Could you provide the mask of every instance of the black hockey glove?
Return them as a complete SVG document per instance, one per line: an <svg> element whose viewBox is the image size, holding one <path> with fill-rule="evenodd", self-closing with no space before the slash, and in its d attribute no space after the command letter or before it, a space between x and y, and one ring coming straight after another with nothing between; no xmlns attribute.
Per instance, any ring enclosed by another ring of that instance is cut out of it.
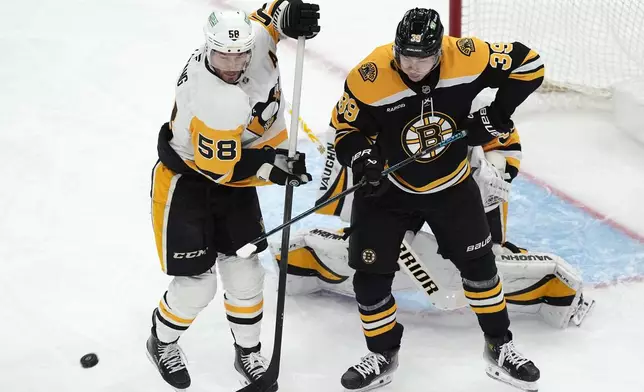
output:
<svg viewBox="0 0 644 392"><path fill-rule="evenodd" d="M283 186L289 184L296 187L309 182L312 180L312 176L307 172L305 162L305 153L296 152L294 158L288 158L288 150L284 149L276 149L274 158L272 162L264 163L257 172L257 177Z"/></svg>
<svg viewBox="0 0 644 392"><path fill-rule="evenodd" d="M504 138L508 136L513 127L513 123L511 119L504 121L495 109L493 105L486 106L469 115L464 122L462 128L468 130L467 140L469 145L474 146L484 145L498 138Z"/></svg>
<svg viewBox="0 0 644 392"><path fill-rule="evenodd" d="M281 3L274 12L273 21L275 27L285 35L292 38L296 39L300 36L304 36L307 40L315 37L320 30L318 22L320 17L319 10L319 5L314 3L307 3L300 0L289 0Z"/></svg>
<svg viewBox="0 0 644 392"><path fill-rule="evenodd" d="M351 165L354 181L355 184L363 179L366 180L366 184L356 192L366 197L377 197L382 195L388 189L389 183L387 178L381 176L384 169L384 159L376 152L375 148L367 148L355 154L352 158Z"/></svg>

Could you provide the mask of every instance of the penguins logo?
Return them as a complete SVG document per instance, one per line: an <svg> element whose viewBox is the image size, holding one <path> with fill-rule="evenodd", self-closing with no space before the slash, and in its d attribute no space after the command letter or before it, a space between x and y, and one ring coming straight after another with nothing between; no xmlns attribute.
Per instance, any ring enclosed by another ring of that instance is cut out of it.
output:
<svg viewBox="0 0 644 392"><path fill-rule="evenodd" d="M271 90L267 102L259 102L252 108L252 119L250 123L246 128L257 136L262 136L273 124L277 117L281 100L281 91L278 85L275 85Z"/></svg>
<svg viewBox="0 0 644 392"><path fill-rule="evenodd" d="M421 150L434 146L453 135L456 128L454 120L446 114L439 112L430 112L417 117L405 125L401 137L401 142L403 150L410 156ZM415 160L416 162L423 163L428 163L434 160L450 147L449 145L436 149Z"/></svg>

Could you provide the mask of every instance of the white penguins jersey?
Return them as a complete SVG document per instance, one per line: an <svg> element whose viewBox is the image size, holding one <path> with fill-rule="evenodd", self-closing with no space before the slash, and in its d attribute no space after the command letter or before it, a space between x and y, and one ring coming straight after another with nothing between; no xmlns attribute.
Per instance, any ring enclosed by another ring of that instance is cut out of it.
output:
<svg viewBox="0 0 644 392"><path fill-rule="evenodd" d="M276 54L276 46L281 36L270 23L262 23L251 16L251 23L256 35L250 63L237 84L229 84L220 79L206 64L205 44L194 52L177 80L175 104L170 123L172 138L169 143L172 148L188 166L215 182L231 186L253 186L271 184L255 177L231 182L235 164L240 161L244 149L257 149L265 146L278 147L288 139L284 116L285 104L281 96L280 74Z"/></svg>

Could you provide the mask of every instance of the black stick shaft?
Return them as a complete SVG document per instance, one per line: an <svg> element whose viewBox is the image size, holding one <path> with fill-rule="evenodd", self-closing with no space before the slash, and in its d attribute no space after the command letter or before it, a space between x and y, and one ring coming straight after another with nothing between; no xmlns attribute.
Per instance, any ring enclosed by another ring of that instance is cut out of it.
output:
<svg viewBox="0 0 644 392"><path fill-rule="evenodd" d="M329 204L354 192L366 184L366 182L361 180L361 181L338 194L328 199L322 203L318 204L302 213L278 226L261 236L251 242L252 244L256 244L262 241L268 237L286 228L317 211ZM419 151L402 161L389 167L382 172L382 177L384 177L407 165L413 161L434 150L446 146L451 143L466 136L466 131L459 131L459 132L448 138L438 144ZM284 247L282 245L282 253Z"/></svg>
<svg viewBox="0 0 644 392"><path fill-rule="evenodd" d="M258 381L250 384L240 390L241 392L254 391L265 392L271 389L272 385L276 383L279 377L283 331L288 259L288 251L290 239L290 225L287 225L282 233L280 267L278 286L276 315L273 350L271 360L267 369ZM289 142L289 158L293 158L297 151L297 134L299 126L299 115L302 84L305 47L305 37L301 36L298 40L296 58L292 113ZM293 197L293 184L289 181L286 185L283 219L284 223L291 220ZM268 237L264 234L263 238Z"/></svg>

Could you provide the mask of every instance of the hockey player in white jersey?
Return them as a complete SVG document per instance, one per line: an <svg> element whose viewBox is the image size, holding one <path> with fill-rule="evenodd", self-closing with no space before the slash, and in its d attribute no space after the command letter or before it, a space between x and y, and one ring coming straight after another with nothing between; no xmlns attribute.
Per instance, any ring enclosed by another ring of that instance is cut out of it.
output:
<svg viewBox="0 0 644 392"><path fill-rule="evenodd" d="M152 220L158 255L162 270L174 278L153 312L151 334L147 342L147 355L169 385L180 390L188 388L191 382L185 358L177 341L213 298L217 290L216 261L223 286L225 310L234 341L235 356L234 367L245 383L253 382L265 372L268 363L260 351L260 325L263 313L263 290L264 272L257 255L243 260L235 256L235 250L265 232L255 186L264 185L304 184L312 179L306 170L304 153L287 162L287 150L280 148L288 138L283 115L285 104L281 95L280 76L276 53L277 44L282 38L304 36L312 39L319 31L319 5L298 0L276 0L249 16L243 11L212 12L204 26L205 44L192 54L176 82L176 98L170 121L161 127L157 146L159 158L152 175ZM268 247L265 242L258 244L258 252Z"/></svg>

